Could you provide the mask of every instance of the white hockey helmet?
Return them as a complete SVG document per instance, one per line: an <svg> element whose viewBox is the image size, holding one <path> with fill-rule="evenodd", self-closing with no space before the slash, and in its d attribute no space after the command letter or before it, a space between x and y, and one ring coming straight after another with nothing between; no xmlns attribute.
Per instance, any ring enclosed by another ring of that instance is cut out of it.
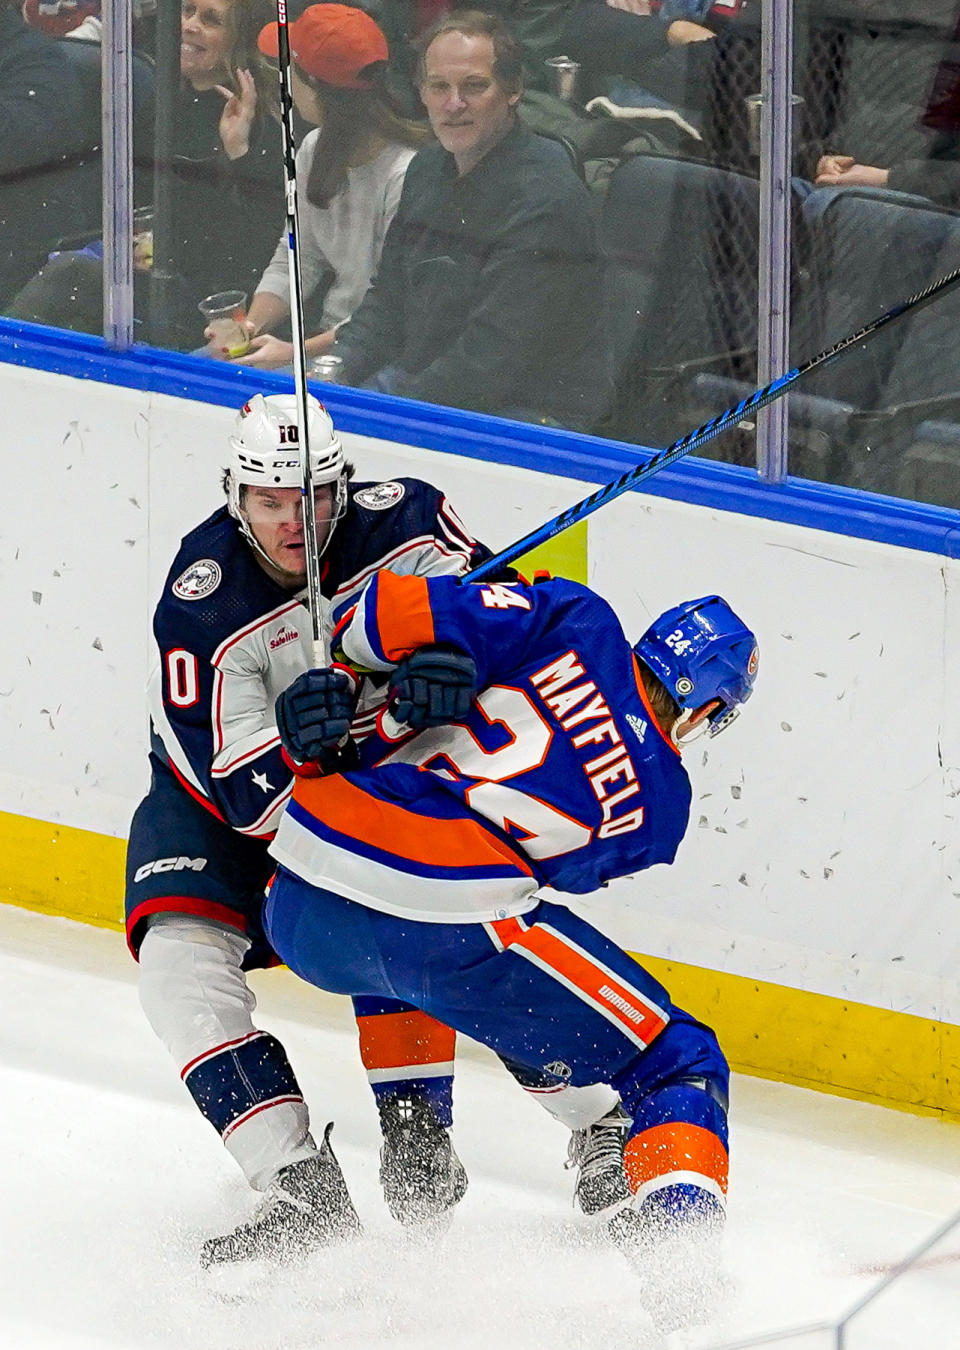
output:
<svg viewBox="0 0 960 1350"><path fill-rule="evenodd" d="M229 512L239 523L243 532L254 546L259 547L243 511L242 486L302 488L297 401L296 394L256 394L239 410L232 434L228 437L229 457L225 478ZM318 399L308 393L307 400L311 479L314 485L336 484L333 522L342 515L346 505L346 466L341 443L328 413Z"/></svg>

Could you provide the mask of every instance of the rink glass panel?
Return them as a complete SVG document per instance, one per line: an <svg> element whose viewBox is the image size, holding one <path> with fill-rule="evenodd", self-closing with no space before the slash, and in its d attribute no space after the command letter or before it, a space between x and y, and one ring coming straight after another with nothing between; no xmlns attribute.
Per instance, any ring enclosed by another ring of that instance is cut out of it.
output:
<svg viewBox="0 0 960 1350"><path fill-rule="evenodd" d="M761 177L772 169L761 154L756 98L761 88L761 27L754 3L719 21L704 79L678 81L673 107L678 120L638 116L630 153L579 159L597 214L607 277L604 301L617 385L613 405L592 430L601 438L657 448L730 407L756 387L758 336L767 323L758 282ZM789 365L796 365L960 264L960 18L949 0L796 1L794 5L789 237L764 242L765 249L784 248L789 259ZM960 294L950 294L813 376L789 400L787 471L793 476L960 509L960 385L956 357ZM54 44L75 73L83 108L70 144L53 145L39 160L0 173L0 214L7 251L0 302L3 312L76 331L103 332L100 263L103 181L98 43L64 37ZM134 249L134 339L187 353L203 346L203 319L171 323L171 304L187 315L201 295L183 297L176 277L152 274L143 213L118 247ZM133 67L134 159L132 203L142 214L164 190L153 164L157 131L153 116L153 29L136 19ZM817 165L824 153L850 155L859 164L891 170L891 181L914 188L816 185ZM754 469L758 460L755 424L748 420L701 452L711 459ZM36 275L51 268L50 254L59 254L54 281L37 299ZM615 101L645 106L640 81L631 89L616 88ZM579 92L614 96L608 80ZM176 234L167 238L175 266ZM159 218L157 235L173 225Z"/></svg>

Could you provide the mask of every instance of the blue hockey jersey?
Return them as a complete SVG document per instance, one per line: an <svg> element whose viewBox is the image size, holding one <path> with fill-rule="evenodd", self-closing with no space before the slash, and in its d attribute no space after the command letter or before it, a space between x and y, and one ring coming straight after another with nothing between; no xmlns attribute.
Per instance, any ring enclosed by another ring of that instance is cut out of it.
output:
<svg viewBox="0 0 960 1350"><path fill-rule="evenodd" d="M311 664L311 626L305 594L287 591L265 573L236 522L223 507L185 536L169 573L152 623L159 658L148 688L153 748L189 793L230 826L251 837L271 838L290 792L292 776L283 761L274 716L275 697ZM322 558L321 592L329 601L329 620L355 600L373 574L385 567L409 574L462 573L491 554L469 535L439 490L420 480L405 478L393 482L349 484L348 506ZM373 726L376 711L359 710L358 735Z"/></svg>
<svg viewBox="0 0 960 1350"><path fill-rule="evenodd" d="M485 583L459 585L454 578L398 577L382 572L371 581L339 639L346 657L360 667L385 672L419 646L449 642L475 659L481 691L464 720L413 735L384 717L364 745L361 769L327 778L298 780L271 851L284 866L309 881L384 911L435 921L493 921L532 909L541 886L577 894L591 892L610 879L673 860L687 825L692 790L675 746L662 732L648 703L630 643L608 603L583 586L560 579L536 585Z"/></svg>

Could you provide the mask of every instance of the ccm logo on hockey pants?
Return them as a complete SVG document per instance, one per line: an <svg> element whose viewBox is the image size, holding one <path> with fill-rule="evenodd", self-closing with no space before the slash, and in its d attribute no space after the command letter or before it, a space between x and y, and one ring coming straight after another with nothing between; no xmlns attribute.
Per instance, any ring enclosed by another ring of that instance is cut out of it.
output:
<svg viewBox="0 0 960 1350"><path fill-rule="evenodd" d="M183 856L155 860L145 863L136 870L133 879L135 883L142 881L151 875L182 871L187 869L200 873L207 865L208 860L204 856L193 859Z"/></svg>

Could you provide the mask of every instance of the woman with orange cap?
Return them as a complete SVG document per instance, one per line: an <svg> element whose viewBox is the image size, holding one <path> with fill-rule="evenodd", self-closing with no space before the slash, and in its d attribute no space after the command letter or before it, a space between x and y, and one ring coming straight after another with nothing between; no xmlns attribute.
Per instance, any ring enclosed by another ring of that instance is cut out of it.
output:
<svg viewBox="0 0 960 1350"><path fill-rule="evenodd" d="M431 133L401 117L385 84L389 55L386 38L374 20L358 8L324 2L310 7L289 27L293 96L298 113L316 128L307 134L297 154L297 177L301 187L299 220L301 271L305 302L327 281L319 329L306 343L307 358L317 357L333 345L336 326L348 319L366 291L378 263L386 231L397 208L406 168L416 149ZM288 244L284 235L256 290L246 320L252 336L250 350L237 363L263 367L287 366L292 360L293 346L273 333L289 313ZM259 40L260 51L275 61L278 51L277 24L263 28Z"/></svg>

